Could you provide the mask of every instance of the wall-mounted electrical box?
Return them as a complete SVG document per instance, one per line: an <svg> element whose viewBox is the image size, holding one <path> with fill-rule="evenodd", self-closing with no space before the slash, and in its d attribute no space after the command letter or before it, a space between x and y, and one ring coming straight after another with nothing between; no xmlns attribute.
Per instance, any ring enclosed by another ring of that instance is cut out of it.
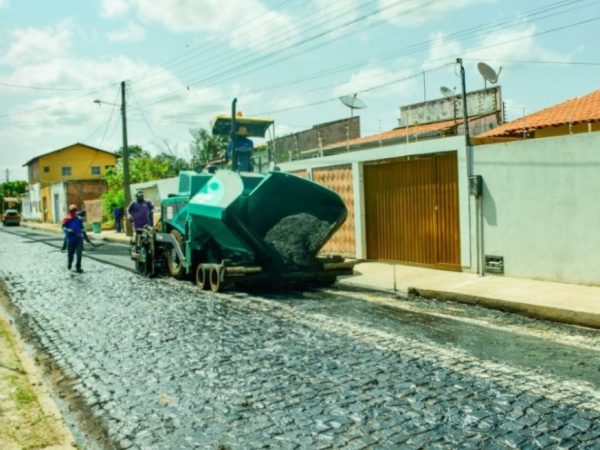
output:
<svg viewBox="0 0 600 450"><path fill-rule="evenodd" d="M493 273L504 274L504 261L502 256L485 255L484 265L485 269L485 272L489 273Z"/></svg>
<svg viewBox="0 0 600 450"><path fill-rule="evenodd" d="M473 175L469 176L469 194L473 196L478 197L482 195L482 183L483 185L482 176L480 175Z"/></svg>

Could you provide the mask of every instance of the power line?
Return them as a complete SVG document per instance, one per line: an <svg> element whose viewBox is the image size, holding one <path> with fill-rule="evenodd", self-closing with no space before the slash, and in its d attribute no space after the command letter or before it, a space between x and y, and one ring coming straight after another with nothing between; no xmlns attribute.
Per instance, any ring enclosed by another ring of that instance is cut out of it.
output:
<svg viewBox="0 0 600 450"><path fill-rule="evenodd" d="M151 133L154 137L157 143L157 144L161 142L160 141L156 135L153 129L147 119L142 109L139 105L139 103L133 91L130 87L130 91L138 108L144 122Z"/></svg>
<svg viewBox="0 0 600 450"><path fill-rule="evenodd" d="M90 139L104 127L109 124L112 117L109 117L109 118L107 121L103 122L87 136L80 142L84 143Z"/></svg>
<svg viewBox="0 0 600 450"><path fill-rule="evenodd" d="M114 85L115 84L111 84L103 86L99 86L87 88L57 88L40 86L24 85L13 84L5 82L0 81L0 85L12 88L19 89L25 89L47 91L88 91L101 90L105 89Z"/></svg>
<svg viewBox="0 0 600 450"><path fill-rule="evenodd" d="M419 72L409 75L405 77L395 79L391 81L372 86L361 90L357 90L356 93L362 93L367 92L386 87L393 84L406 82L414 78L422 76L424 71L419 71ZM324 100L308 104L278 110L259 113L259 115L268 115L300 109L307 107L314 106L335 101L339 101L339 97L332 97ZM440 69L447 66L454 64L455 63L446 63L426 71L424 72L429 72Z"/></svg>
<svg viewBox="0 0 600 450"><path fill-rule="evenodd" d="M514 21L515 17L519 18L524 16L516 16L496 23L471 28L450 34L448 37L461 37L462 40L489 32L490 29L496 29L502 27L506 24ZM559 11L548 14L549 11L567 7L581 2L583 0L572 0L560 2L530 11L525 17L534 17L538 15L546 13L541 19L568 12L569 11ZM393 52L396 54L409 54L424 50L430 46L433 41L429 40L424 42L415 44L398 49ZM297 56L300 52L283 57L273 63L263 65L258 67L251 65L247 71L237 71L235 75L245 74L271 65L279 63L293 56ZM186 88L180 88L171 91L158 97L149 100L145 105L151 105L168 99L169 96L185 89ZM195 84L218 79L223 82L222 75L231 71L234 69L223 71L206 78L194 80L191 84ZM309 49L304 50L304 52L319 48L323 44L319 44ZM253 59L252 63L271 55L268 55ZM322 33L312 38L323 36ZM287 85L279 85L283 88ZM346 67L350 66L349 63Z"/></svg>
<svg viewBox="0 0 600 450"><path fill-rule="evenodd" d="M502 63L529 64L556 65L562 65L585 66L600 66L600 62L571 61L564 61L542 60L523 60L501 59L488 59L487 62ZM479 59L471 58L462 58L466 61L479 61Z"/></svg>
<svg viewBox="0 0 600 450"><path fill-rule="evenodd" d="M196 53L205 48L214 49L219 47L213 44L218 43L223 44L228 40L219 34L210 39L209 41L194 47L160 64L161 68L176 67L181 64L201 56L202 54L191 55L187 60L180 61L186 56L192 53ZM262 21L260 26L254 26L254 19L263 19L262 15L258 13L258 15L248 18L246 22L239 27L236 31L249 31L251 33L254 28L258 28L265 25ZM158 69L149 71L154 73L145 74L137 80L137 83L141 85L147 80L154 78L158 73ZM271 9L274 11L289 2L292 0L284 0ZM301 3L298 3L292 10L305 6Z"/></svg>
<svg viewBox="0 0 600 450"><path fill-rule="evenodd" d="M62 105L66 103L86 97L92 94L95 94L109 87L117 85L117 83L114 83L100 89L95 90L88 93L73 97L68 98L59 102L54 103L50 104L27 110L19 111L17 112L0 115L0 118L12 117L15 116L35 112Z"/></svg>
<svg viewBox="0 0 600 450"><path fill-rule="evenodd" d="M600 20L600 16L592 18L542 31L525 36L504 41L487 46L478 48L478 49L465 52L466 54L485 49L493 48L533 37L535 36L542 35L574 27L595 21ZM290 111L290 110L301 109L305 107L318 105L335 100L333 99L326 100L301 106L264 113L260 114L271 114ZM355 91L358 93L362 93L388 86L397 82L405 81L404 79L400 79L375 86L371 88ZM413 75L407 78L409 79L420 75L424 72L422 71Z"/></svg>
<svg viewBox="0 0 600 450"><path fill-rule="evenodd" d="M599 20L600 16L599 16L569 24L530 34L529 35L504 41L477 49L465 52L466 54L485 49L492 48L530 38L535 36L542 35L574 27ZM262 115L267 115L295 110L323 104L337 100L337 98L332 98L323 100L294 107L259 113ZM366 92L384 87L422 75L423 71L420 72L405 78L395 80L378 85L365 89L356 91L360 93Z"/></svg>
<svg viewBox="0 0 600 450"><path fill-rule="evenodd" d="M334 9L328 15L323 17L321 22L316 22L313 18L316 14L310 15L306 15L295 25L306 23L311 25L310 29L315 28L329 22L333 18L352 13L355 8L351 5L343 5ZM181 76L185 75L200 65L206 69L208 66L205 61L210 59L210 54L219 52L219 47L211 46L208 54L204 55L196 55L183 62L188 62L196 59L200 56L205 56L202 61L195 63L184 69L184 72L177 75ZM261 35L261 39L253 43L263 45L270 43L280 43L277 39L285 37L289 31L287 27L279 27L276 32L269 35ZM221 54L218 60L221 67L218 71L231 66L231 63L235 64L253 57L246 55L240 59L238 53L232 53L224 57ZM253 28L259 29L264 27L263 23L257 26L252 26L249 30L241 29L251 36ZM160 79L149 86L145 86L142 90L151 89L158 84L163 83ZM377 0L370 0L366 5L376 3ZM292 10L302 6L301 2ZM214 70L214 64L207 69Z"/></svg>
<svg viewBox="0 0 600 450"><path fill-rule="evenodd" d="M312 74L306 77L297 79L290 82L280 83L253 90L252 94L260 93L280 88L286 88L292 85L353 69L359 65L374 61L387 60L393 56L405 56L422 50L426 48L434 49L444 44L442 43L430 46L436 42L433 38L429 40L407 46L367 58L368 59L355 60L346 64L329 68ZM450 39L459 37L461 41L470 38L489 33L490 31L501 28L518 18L531 18L538 14L564 6L579 2L582 0L573 0L575 1L562 2L542 8L539 8L531 11L524 16L520 15L513 16L502 21L475 27L448 34L446 37ZM544 19L559 14L563 14L568 11L557 12L559 13L548 14L538 19L539 20ZM320 90L320 88L314 90Z"/></svg>
<svg viewBox="0 0 600 450"><path fill-rule="evenodd" d="M381 14L381 12L398 6L403 1L397 0L382 9L366 13L359 17L345 22L340 25L331 27L301 40L290 43L279 49L260 56L246 58L239 64L225 68L218 72L203 78L197 78L188 83L188 87L193 85L217 80L223 81L223 76L235 72L234 76L246 74L268 66L273 63L256 67L256 63L263 61L281 52L293 49L300 45L304 45L308 43L324 37L347 27L368 19L377 14ZM145 104L145 106L151 105L162 101L167 95L182 91L186 89L184 86L173 90L156 98L155 100ZM293 52L278 59L276 63L279 63L297 55L299 52ZM322 24L317 24L310 28L315 28ZM418 9L414 7L410 11ZM247 71L243 71L246 67Z"/></svg>
<svg viewBox="0 0 600 450"><path fill-rule="evenodd" d="M114 99L112 103L112 107L110 112L108 121L105 128L99 145L100 147L102 146L106 136L108 129L113 117L115 109L117 108L117 103L120 90L118 86L116 91Z"/></svg>

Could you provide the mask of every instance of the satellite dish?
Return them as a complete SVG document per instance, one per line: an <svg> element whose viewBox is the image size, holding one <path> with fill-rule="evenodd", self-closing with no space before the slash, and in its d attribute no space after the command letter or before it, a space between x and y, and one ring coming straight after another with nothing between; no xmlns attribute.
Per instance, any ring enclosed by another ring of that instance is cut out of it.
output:
<svg viewBox="0 0 600 450"><path fill-rule="evenodd" d="M454 91L451 89L445 86L441 86L440 90L443 96L447 98L450 97L454 96Z"/></svg>
<svg viewBox="0 0 600 450"><path fill-rule="evenodd" d="M355 95L351 95L343 96L339 97L340 101L345 105L350 108L351 112L351 116L352 118L354 108L355 109L363 109L367 107L366 103L357 97L357 94L353 94Z"/></svg>
<svg viewBox="0 0 600 450"><path fill-rule="evenodd" d="M492 67L483 62L479 62L477 65L478 70L484 79L484 86L486 86L485 83L489 81L492 85L493 84L497 83L502 67L500 67L497 73Z"/></svg>

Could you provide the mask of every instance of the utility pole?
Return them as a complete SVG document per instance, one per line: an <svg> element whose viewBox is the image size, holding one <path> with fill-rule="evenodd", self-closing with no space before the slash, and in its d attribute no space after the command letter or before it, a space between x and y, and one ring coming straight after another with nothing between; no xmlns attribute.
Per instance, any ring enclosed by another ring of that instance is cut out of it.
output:
<svg viewBox="0 0 600 450"><path fill-rule="evenodd" d="M9 170L7 167L6 172L6 182L8 183L10 181L9 176Z"/></svg>
<svg viewBox="0 0 600 450"><path fill-rule="evenodd" d="M131 202L130 182L129 163L129 154L127 138L126 106L126 81L121 81L121 98L122 128L123 150L123 176L124 190L125 208L127 208ZM132 225L130 221L126 220L126 236L132 236ZM124 214L128 214L126 210Z"/></svg>
<svg viewBox="0 0 600 450"><path fill-rule="evenodd" d="M456 62L460 65L460 72L462 88L463 114L463 121L465 140L466 151L467 165L467 175L470 176L472 175L472 157L470 143L470 137L468 120L467 97L464 67L462 63L462 58L457 58Z"/></svg>

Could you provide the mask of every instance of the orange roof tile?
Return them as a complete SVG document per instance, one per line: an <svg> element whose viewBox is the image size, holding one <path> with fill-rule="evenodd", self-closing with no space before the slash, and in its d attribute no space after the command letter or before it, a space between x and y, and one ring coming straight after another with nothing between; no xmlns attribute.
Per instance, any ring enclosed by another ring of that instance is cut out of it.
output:
<svg viewBox="0 0 600 450"><path fill-rule="evenodd" d="M476 136L477 138L511 136L509 135L520 134L525 130L529 130L569 124L583 123L600 121L600 89L584 96L568 100L564 102L504 124L498 127Z"/></svg>
<svg viewBox="0 0 600 450"><path fill-rule="evenodd" d="M324 150L343 147L359 145L371 142L384 141L396 139L407 136L421 135L427 133L446 130L462 123L462 119L458 119L413 126L411 127L397 128L380 133L363 137L352 139L347 141L339 142L324 147Z"/></svg>

